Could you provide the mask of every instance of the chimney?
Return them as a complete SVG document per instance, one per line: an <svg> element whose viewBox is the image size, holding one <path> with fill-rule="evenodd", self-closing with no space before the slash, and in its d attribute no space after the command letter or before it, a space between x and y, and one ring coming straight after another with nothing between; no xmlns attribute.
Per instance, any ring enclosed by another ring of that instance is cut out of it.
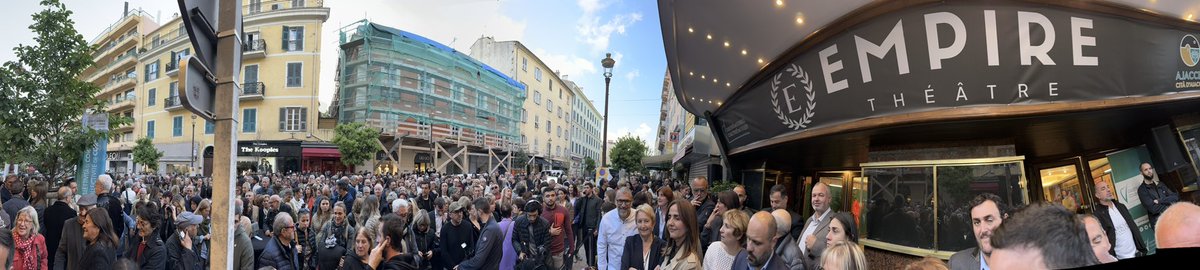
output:
<svg viewBox="0 0 1200 270"><path fill-rule="evenodd" d="M124 8L122 17L128 16L129 12L129 3L127 2L124 3Z"/></svg>

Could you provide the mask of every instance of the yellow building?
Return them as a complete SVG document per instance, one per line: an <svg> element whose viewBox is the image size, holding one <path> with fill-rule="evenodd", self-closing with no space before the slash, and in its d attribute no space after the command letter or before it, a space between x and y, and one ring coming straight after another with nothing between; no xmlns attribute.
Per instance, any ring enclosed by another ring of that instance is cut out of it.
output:
<svg viewBox="0 0 1200 270"><path fill-rule="evenodd" d="M484 37L475 41L470 50L470 56L500 71L524 84L528 95L524 102L521 126L521 143L526 152L531 155L529 164L535 168L543 170L552 169L567 170L572 164L571 151L572 105L577 94L548 66L519 41L508 41L498 42L490 37Z"/></svg>
<svg viewBox="0 0 1200 270"><path fill-rule="evenodd" d="M318 132L318 94L322 25L329 15L329 8L321 7L321 0L265 1L243 1L243 57L238 89L240 108L237 112L238 170L282 172L306 170L337 170L337 151L324 141L333 139L328 132ZM210 173L214 126L181 107L177 89L180 60L194 53L178 15L159 26L155 25L146 15L139 19L146 23L139 24L136 45L118 44L116 48L136 47L136 60L122 59L102 74L117 75L122 79L113 83L104 78L92 79L99 85L113 85L100 93L107 97L119 92L124 99L111 105L109 110L118 110L134 118L133 126L118 129L121 139L109 144L110 171L118 173L135 171L128 156L136 138L149 137L164 155L160 160L159 173ZM114 40L111 35L134 27L119 26L117 30L103 33L99 41Z"/></svg>

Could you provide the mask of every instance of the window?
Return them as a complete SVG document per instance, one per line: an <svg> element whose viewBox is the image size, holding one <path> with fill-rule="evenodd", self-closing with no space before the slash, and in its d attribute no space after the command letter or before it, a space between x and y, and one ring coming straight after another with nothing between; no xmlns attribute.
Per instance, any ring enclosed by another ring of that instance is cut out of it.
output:
<svg viewBox="0 0 1200 270"><path fill-rule="evenodd" d="M151 121L147 121L147 133L146 137L152 139L155 137L155 121L153 120L149 120Z"/></svg>
<svg viewBox="0 0 1200 270"><path fill-rule="evenodd" d="M526 135L521 135L521 141L519 141L523 144L526 143L527 138Z"/></svg>
<svg viewBox="0 0 1200 270"><path fill-rule="evenodd" d="M540 82L541 80L542 82L542 73L540 67L535 67L535 79Z"/></svg>
<svg viewBox="0 0 1200 270"><path fill-rule="evenodd" d="M174 137L178 137L182 136L183 132L183 117L181 116L174 116L172 122L172 136Z"/></svg>
<svg viewBox="0 0 1200 270"><path fill-rule="evenodd" d="M522 123L526 123L527 121L527 113L526 109L522 108L520 116Z"/></svg>
<svg viewBox="0 0 1200 270"><path fill-rule="evenodd" d="M281 43L283 51L302 51L304 43L303 42L304 30L304 26L283 26L282 37L282 43Z"/></svg>
<svg viewBox="0 0 1200 270"><path fill-rule="evenodd" d="M258 82L258 75L259 65L245 65L243 73L244 71L243 79L244 83L249 84Z"/></svg>
<svg viewBox="0 0 1200 270"><path fill-rule="evenodd" d="M287 87L302 87L302 67L303 63L299 62L295 62L293 63L287 63L287 74L286 81Z"/></svg>
<svg viewBox="0 0 1200 270"><path fill-rule="evenodd" d="M546 99L546 107L548 112L553 112L553 104L551 100L550 99Z"/></svg>
<svg viewBox="0 0 1200 270"><path fill-rule="evenodd" d="M557 136L561 138L562 136L562 131L561 126L557 126L556 129Z"/></svg>
<svg viewBox="0 0 1200 270"><path fill-rule="evenodd" d="M157 98L156 97L156 88L152 88L148 90L148 96L147 94L148 99L147 103L148 102L147 106L155 106Z"/></svg>
<svg viewBox="0 0 1200 270"><path fill-rule="evenodd" d="M305 5L305 0L292 0L292 6L293 8L304 7Z"/></svg>
<svg viewBox="0 0 1200 270"><path fill-rule="evenodd" d="M522 60L522 69L523 71L527 71L528 59L528 58L523 57Z"/></svg>
<svg viewBox="0 0 1200 270"><path fill-rule="evenodd" d="M155 61L145 66L145 77L144 81L149 82L157 79L159 74L158 73L159 60L155 60Z"/></svg>
<svg viewBox="0 0 1200 270"><path fill-rule="evenodd" d="M257 113L257 109L253 108L243 109L243 113L242 115L243 119L242 124L243 124L242 131L244 133L252 133L256 132Z"/></svg>
<svg viewBox="0 0 1200 270"><path fill-rule="evenodd" d="M1025 192L1021 189L1023 176L1022 160L1018 158L994 158L989 162L954 160L941 160L916 164L881 167L873 166L869 163L863 164L863 176L870 181L855 181L852 194L864 211L860 228L864 228L866 239L903 246L938 251L956 251L976 246L969 214L970 202L976 195L986 192L997 195L1011 210L1026 203ZM831 188L830 193L840 194L840 188ZM868 185L865 190L859 185Z"/></svg>
<svg viewBox="0 0 1200 270"><path fill-rule="evenodd" d="M250 0L249 11L250 14L253 14L261 12L262 2L262 0Z"/></svg>
<svg viewBox="0 0 1200 270"><path fill-rule="evenodd" d="M537 129L538 129L539 125L539 116L537 115L535 115L534 124L534 128Z"/></svg>
<svg viewBox="0 0 1200 270"><path fill-rule="evenodd" d="M205 122L205 134L214 134L215 126L214 122L207 120Z"/></svg>
<svg viewBox="0 0 1200 270"><path fill-rule="evenodd" d="M306 130L306 122L307 108L299 107L290 107L288 108L280 108L280 121L279 123L280 131L288 131L293 132Z"/></svg>
<svg viewBox="0 0 1200 270"><path fill-rule="evenodd" d="M546 133L549 134L550 134L551 128L550 130L551 124L549 120L547 120L546 123L546 128L547 126Z"/></svg>
<svg viewBox="0 0 1200 270"><path fill-rule="evenodd" d="M185 49L178 52L171 52L172 58L169 65L168 70L174 70L179 68L180 62L186 59L190 54L190 49Z"/></svg>
<svg viewBox="0 0 1200 270"><path fill-rule="evenodd" d="M535 90L533 100L535 103L536 104L540 105L541 103L541 98L540 91Z"/></svg>

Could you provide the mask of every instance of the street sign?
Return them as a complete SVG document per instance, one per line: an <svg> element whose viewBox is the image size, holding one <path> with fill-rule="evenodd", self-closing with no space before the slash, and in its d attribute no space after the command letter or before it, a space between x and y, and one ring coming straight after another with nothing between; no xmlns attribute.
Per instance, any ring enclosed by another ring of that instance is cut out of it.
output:
<svg viewBox="0 0 1200 270"><path fill-rule="evenodd" d="M181 102L183 107L201 117L210 121L214 119L213 102L215 97L216 81L213 75L197 56L190 56L181 62L182 73L179 77L178 88Z"/></svg>
<svg viewBox="0 0 1200 270"><path fill-rule="evenodd" d="M180 11L183 17L182 20L192 46L205 65L213 65L216 61L217 48L216 40L218 12L218 1L212 0L178 0Z"/></svg>

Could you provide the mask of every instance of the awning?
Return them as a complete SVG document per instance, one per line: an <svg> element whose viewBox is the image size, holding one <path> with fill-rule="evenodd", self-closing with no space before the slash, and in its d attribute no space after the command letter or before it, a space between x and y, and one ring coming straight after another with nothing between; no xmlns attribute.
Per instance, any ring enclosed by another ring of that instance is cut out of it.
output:
<svg viewBox="0 0 1200 270"><path fill-rule="evenodd" d="M671 163L674 153L670 153L668 154L664 154L646 157L642 159L642 164L648 169L670 170L672 164Z"/></svg>
<svg viewBox="0 0 1200 270"><path fill-rule="evenodd" d="M336 158L340 158L341 156L340 152L335 148L302 148L302 157L319 157Z"/></svg>
<svg viewBox="0 0 1200 270"><path fill-rule="evenodd" d="M550 162L545 159L541 157L534 157L532 161L533 164L535 164L543 166L550 166L551 164Z"/></svg>

